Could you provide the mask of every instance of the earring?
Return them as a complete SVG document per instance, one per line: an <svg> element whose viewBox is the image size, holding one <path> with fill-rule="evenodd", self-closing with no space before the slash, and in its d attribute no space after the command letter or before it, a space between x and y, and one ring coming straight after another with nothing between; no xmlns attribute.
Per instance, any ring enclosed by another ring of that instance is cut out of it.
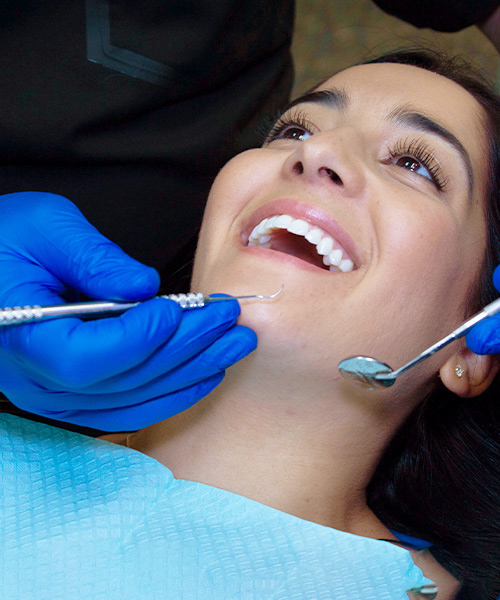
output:
<svg viewBox="0 0 500 600"><path fill-rule="evenodd" d="M461 378L464 374L465 373L465 369L459 364L458 363L455 367L455 372L457 376L457 377Z"/></svg>

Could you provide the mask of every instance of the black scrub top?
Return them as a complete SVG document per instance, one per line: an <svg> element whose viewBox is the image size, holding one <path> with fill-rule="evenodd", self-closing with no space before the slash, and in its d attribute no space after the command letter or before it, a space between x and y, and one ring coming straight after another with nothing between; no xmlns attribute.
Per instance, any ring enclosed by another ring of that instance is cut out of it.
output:
<svg viewBox="0 0 500 600"><path fill-rule="evenodd" d="M287 102L293 76L290 49L294 13L293 1L243 0L58 0L2 0L0 11L0 52L2 88L0 98L0 193L33 190L60 193L75 202L90 221L103 233L136 258L163 271L175 255L197 233L206 197L214 176L231 156L260 142L259 124L264 114L274 114ZM180 262L186 262L190 250L180 251ZM182 291L186 291L189 283L184 277Z"/></svg>

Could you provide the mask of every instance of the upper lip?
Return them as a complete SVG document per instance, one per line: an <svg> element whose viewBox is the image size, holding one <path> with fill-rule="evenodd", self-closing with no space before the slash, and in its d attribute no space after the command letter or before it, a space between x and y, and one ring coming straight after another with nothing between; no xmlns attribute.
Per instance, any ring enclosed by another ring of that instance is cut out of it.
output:
<svg viewBox="0 0 500 600"><path fill-rule="evenodd" d="M276 215L287 214L297 219L302 219L310 224L318 227L340 243L347 253L357 269L362 264L361 255L354 240L338 222L321 207L289 199L281 199L272 201L257 208L245 221L241 233L241 238L244 245L248 245L248 240L251 233L255 226L259 224L263 219Z"/></svg>

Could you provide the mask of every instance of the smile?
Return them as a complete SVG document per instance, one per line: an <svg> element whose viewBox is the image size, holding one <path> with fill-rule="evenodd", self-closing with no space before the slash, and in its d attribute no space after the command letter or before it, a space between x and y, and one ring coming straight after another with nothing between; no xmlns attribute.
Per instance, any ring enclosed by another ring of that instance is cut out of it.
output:
<svg viewBox="0 0 500 600"><path fill-rule="evenodd" d="M354 263L340 243L316 225L311 224L304 220L295 218L287 214L282 214L263 219L252 231L248 240L248 246L258 246L289 254L333 272L349 272L355 269Z"/></svg>

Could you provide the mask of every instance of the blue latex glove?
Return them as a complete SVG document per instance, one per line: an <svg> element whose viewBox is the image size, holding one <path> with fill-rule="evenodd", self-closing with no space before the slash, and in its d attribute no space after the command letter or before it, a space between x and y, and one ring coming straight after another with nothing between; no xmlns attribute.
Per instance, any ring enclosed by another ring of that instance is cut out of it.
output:
<svg viewBox="0 0 500 600"><path fill-rule="evenodd" d="M470 350L478 354L500 354L500 313L482 321L472 329L466 337L466 343ZM497 290L500 291L500 266L495 269L493 276L493 282Z"/></svg>
<svg viewBox="0 0 500 600"><path fill-rule="evenodd" d="M186 409L210 392L224 378L224 369L245 356L257 346L254 331L235 324L240 312L237 301L214 303L200 310L184 311L173 301L153 298L119 316L85 322L75 317L11 327L0 327L0 390L18 407L43 416L108 431L133 430L159 421ZM51 194L27 192L0 196L0 306L49 305L77 299L75 289L95 299L144 300L155 294L159 286L159 277L156 271L137 262L104 237L88 223L75 205L65 198Z"/></svg>

